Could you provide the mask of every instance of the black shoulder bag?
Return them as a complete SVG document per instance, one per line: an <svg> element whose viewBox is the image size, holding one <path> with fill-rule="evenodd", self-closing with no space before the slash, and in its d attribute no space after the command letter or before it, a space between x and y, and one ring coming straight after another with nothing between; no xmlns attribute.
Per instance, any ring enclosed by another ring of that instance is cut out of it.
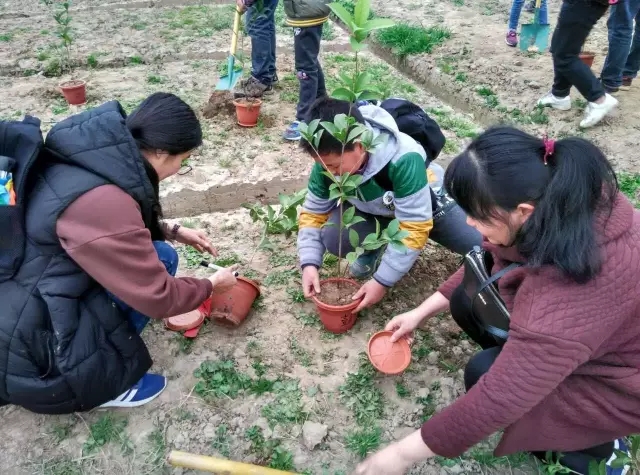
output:
<svg viewBox="0 0 640 475"><path fill-rule="evenodd" d="M495 339L498 344L502 345L506 341L508 334L510 315L499 293L496 282L508 272L522 265L518 263L513 263L493 275L490 274L493 263L492 256L478 246L474 247L464 258L464 271L463 286L466 296L470 299L472 316L481 327Z"/></svg>

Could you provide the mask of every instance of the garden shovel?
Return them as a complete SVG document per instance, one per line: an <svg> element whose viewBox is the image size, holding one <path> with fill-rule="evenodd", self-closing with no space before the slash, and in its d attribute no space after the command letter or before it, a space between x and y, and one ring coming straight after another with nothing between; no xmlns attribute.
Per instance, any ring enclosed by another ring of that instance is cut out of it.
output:
<svg viewBox="0 0 640 475"><path fill-rule="evenodd" d="M235 55L237 47L241 17L241 12L236 8L235 16L229 55L227 61L227 74L221 77L220 78L216 86L216 90L232 90L242 75L242 70L235 71Z"/></svg>
<svg viewBox="0 0 640 475"><path fill-rule="evenodd" d="M534 19L532 24L523 24L521 29L520 38L520 50L524 52L528 51L532 51L540 53L544 52L548 48L549 26L540 24L540 16L541 0L536 0L534 14Z"/></svg>

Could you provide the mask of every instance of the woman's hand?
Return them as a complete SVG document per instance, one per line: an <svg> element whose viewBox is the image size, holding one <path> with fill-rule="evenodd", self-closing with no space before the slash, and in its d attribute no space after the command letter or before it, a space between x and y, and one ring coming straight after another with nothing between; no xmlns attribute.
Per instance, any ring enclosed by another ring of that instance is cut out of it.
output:
<svg viewBox="0 0 640 475"><path fill-rule="evenodd" d="M222 269L214 273L209 279L213 285L213 294L220 294L225 292L229 290L236 285L237 281L236 277L233 273L238 269L239 265L235 265Z"/></svg>
<svg viewBox="0 0 640 475"><path fill-rule="evenodd" d="M313 265L309 265L304 268L302 272L302 286L304 295L307 299L320 294L320 285L319 272L317 268Z"/></svg>
<svg viewBox="0 0 640 475"><path fill-rule="evenodd" d="M423 441L420 430L417 430L400 441L388 446L380 451L370 456L363 462L357 466L354 475L403 475L415 464L425 460L435 455Z"/></svg>
<svg viewBox="0 0 640 475"><path fill-rule="evenodd" d="M393 331L394 333L389 341L394 342L404 337L411 342L413 339L413 333L417 327L421 324L423 317L416 309L396 316L388 322L385 328L386 331Z"/></svg>
<svg viewBox="0 0 640 475"><path fill-rule="evenodd" d="M183 226L178 229L174 239L179 243L191 246L200 252L207 252L213 256L217 256L217 250L215 249L204 231L187 228Z"/></svg>

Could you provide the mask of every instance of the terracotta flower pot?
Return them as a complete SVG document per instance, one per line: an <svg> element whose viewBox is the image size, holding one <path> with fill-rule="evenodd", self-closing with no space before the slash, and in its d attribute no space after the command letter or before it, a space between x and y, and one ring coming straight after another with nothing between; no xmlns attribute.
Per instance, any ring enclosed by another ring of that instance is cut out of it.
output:
<svg viewBox="0 0 640 475"><path fill-rule="evenodd" d="M61 83L59 86L65 98L70 105L80 105L86 103L86 82L81 80L72 80Z"/></svg>
<svg viewBox="0 0 640 475"><path fill-rule="evenodd" d="M257 124L262 102L262 100L258 99L247 100L246 98L242 98L233 101L233 103L236 107L237 121L240 126L245 127L255 127Z"/></svg>
<svg viewBox="0 0 640 475"><path fill-rule="evenodd" d="M336 334L345 333L353 327L356 321L357 314L352 311L360 304L362 299L351 301L342 305L335 305L327 304L314 295L312 298L317 308L321 322L328 331ZM361 285L353 280L345 278L330 278L320 282L321 292L321 297L325 286L337 283L344 285L353 290L350 295L355 294Z"/></svg>
<svg viewBox="0 0 640 475"><path fill-rule="evenodd" d="M211 299L211 309L210 316L215 322L226 326L237 327L246 319L252 307L253 303L260 294L260 289L258 283L252 280L242 277L237 277L237 284L230 290L222 294L214 294Z"/></svg>
<svg viewBox="0 0 640 475"><path fill-rule="evenodd" d="M595 53L584 51L586 52L580 52L579 57L584 64L591 68L593 64L595 56Z"/></svg>

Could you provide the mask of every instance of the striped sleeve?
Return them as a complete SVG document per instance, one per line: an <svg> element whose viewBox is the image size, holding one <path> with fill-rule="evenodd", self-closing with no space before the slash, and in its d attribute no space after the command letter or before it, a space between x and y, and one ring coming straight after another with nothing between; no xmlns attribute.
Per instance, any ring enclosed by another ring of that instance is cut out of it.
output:
<svg viewBox="0 0 640 475"><path fill-rule="evenodd" d="M321 165L315 164L312 170L308 185L308 191L299 218L299 228L297 241L299 258L301 266L310 265L320 267L325 250L321 235L322 228L327 221L331 211L336 205L335 200L329 200L329 191L325 177L323 174L323 169Z"/></svg>
<svg viewBox="0 0 640 475"><path fill-rule="evenodd" d="M380 265L374 277L382 284L386 286L392 286L404 276L411 268L428 239L433 223L431 197L427 175L427 169L424 159L420 154L412 152L404 155L390 166L389 177L392 184L395 197L395 217L400 221L400 229L410 233L403 241L407 249L401 251L389 246L385 252Z"/></svg>

